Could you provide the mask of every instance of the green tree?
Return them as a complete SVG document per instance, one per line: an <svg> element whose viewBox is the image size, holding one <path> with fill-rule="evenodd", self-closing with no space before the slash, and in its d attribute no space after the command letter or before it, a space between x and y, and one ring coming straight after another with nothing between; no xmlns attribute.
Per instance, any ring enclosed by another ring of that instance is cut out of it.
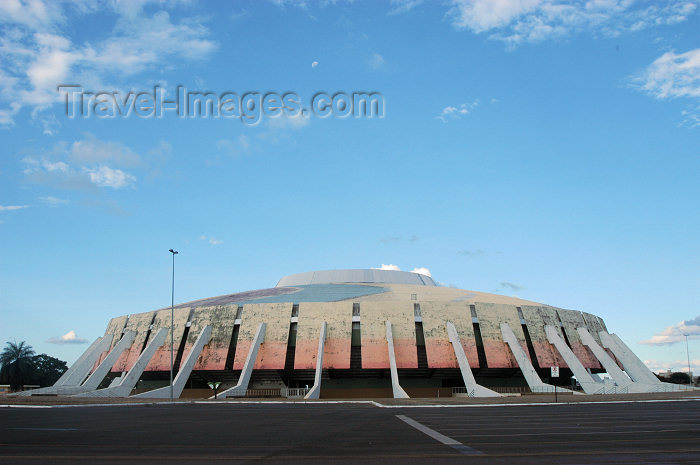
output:
<svg viewBox="0 0 700 465"><path fill-rule="evenodd" d="M23 341L18 344L16 342L8 342L5 348L0 355L0 363L2 366L0 369L0 382L10 384L11 389L15 390L19 389L28 382L34 369L32 359L35 354L33 349Z"/></svg>
<svg viewBox="0 0 700 465"><path fill-rule="evenodd" d="M31 380L31 384L37 384L43 387L53 385L67 369L67 364L66 362L46 354L35 355L32 359L33 369Z"/></svg>
<svg viewBox="0 0 700 465"><path fill-rule="evenodd" d="M676 384L689 384L690 380L688 374L681 372L675 372L673 373L672 373L669 379L670 382Z"/></svg>

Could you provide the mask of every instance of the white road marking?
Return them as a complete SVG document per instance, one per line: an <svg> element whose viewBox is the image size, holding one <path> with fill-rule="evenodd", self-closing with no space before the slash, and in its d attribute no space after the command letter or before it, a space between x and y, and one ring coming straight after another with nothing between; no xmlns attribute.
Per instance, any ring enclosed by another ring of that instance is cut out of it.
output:
<svg viewBox="0 0 700 465"><path fill-rule="evenodd" d="M690 430L674 429L665 429L663 430L651 430L613 431L604 431L582 432L552 432L550 431L534 433L513 433L509 432L498 434L469 434L469 437L501 437L542 436L546 434L548 436L570 436L593 435L602 435L628 434L651 433L687 432ZM464 432L465 430L451 429L447 431L460 432Z"/></svg>
<svg viewBox="0 0 700 465"><path fill-rule="evenodd" d="M404 415L396 415L396 417L430 437L457 450L463 454L468 455L482 455L483 453L456 440L442 434L408 417Z"/></svg>
<svg viewBox="0 0 700 465"><path fill-rule="evenodd" d="M40 431L75 431L79 429L75 428L64 428L32 427L12 427L14 428L9 428L7 429L15 430L19 430Z"/></svg>
<svg viewBox="0 0 700 465"><path fill-rule="evenodd" d="M306 402L292 401L226 401L214 400L167 402L119 403L51 405L15 404L0 404L0 408L66 408L89 407L115 407L169 405L206 404L213 405L233 404L237 405L248 404L285 404L299 406L303 405L308 406L328 404L366 404L381 408L396 409L427 408L477 408L500 407L545 406L555 406L615 404L644 403L689 402L700 401L700 397L693 397L689 398L667 399L633 400L602 401L546 403L547 402L498 404L426 404L418 405L384 404L371 400L348 401L344 400L334 401L310 401Z"/></svg>

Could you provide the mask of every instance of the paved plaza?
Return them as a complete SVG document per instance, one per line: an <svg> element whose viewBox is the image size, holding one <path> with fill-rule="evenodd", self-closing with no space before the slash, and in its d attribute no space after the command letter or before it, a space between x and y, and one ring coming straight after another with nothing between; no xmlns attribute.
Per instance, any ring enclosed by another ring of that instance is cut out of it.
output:
<svg viewBox="0 0 700 465"><path fill-rule="evenodd" d="M694 399L664 401L614 402L563 404L440 406L384 406L362 403L264 403L218 402L163 404L127 404L98 406L22 408L0 408L0 463L247 463L257 461L284 463L423 463L700 463L700 400Z"/></svg>

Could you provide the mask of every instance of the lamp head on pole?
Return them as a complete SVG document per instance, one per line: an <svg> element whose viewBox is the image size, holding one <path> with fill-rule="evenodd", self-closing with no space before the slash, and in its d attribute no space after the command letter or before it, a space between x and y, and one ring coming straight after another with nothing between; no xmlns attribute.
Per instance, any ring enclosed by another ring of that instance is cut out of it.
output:
<svg viewBox="0 0 700 465"><path fill-rule="evenodd" d="M179 253L179 252L172 249L169 249L169 253L170 252L174 255Z"/></svg>

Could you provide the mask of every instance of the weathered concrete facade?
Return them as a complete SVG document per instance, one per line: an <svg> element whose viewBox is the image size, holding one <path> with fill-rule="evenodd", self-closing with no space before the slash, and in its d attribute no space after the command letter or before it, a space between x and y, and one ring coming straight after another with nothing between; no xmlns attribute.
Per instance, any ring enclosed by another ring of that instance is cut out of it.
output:
<svg viewBox="0 0 700 465"><path fill-rule="evenodd" d="M304 302L299 305L299 310L294 369L315 369L318 345L318 336L321 322L326 321L326 335L324 347L323 364L324 369L350 369L352 321L353 302Z"/></svg>
<svg viewBox="0 0 700 465"><path fill-rule="evenodd" d="M477 302L475 306L488 367L491 368L517 368L517 362L503 339L500 324L504 322L510 325L519 340L524 340L516 308L515 306L508 305ZM520 330L518 335L514 326Z"/></svg>
<svg viewBox="0 0 700 465"><path fill-rule="evenodd" d="M228 306L219 306L198 308L191 314L191 324L185 349L188 353L195 343L198 333L208 325L212 325L212 334L209 342L204 348L197 360L193 370L226 370L226 362L232 342L237 306L226 305Z"/></svg>
<svg viewBox="0 0 700 465"><path fill-rule="evenodd" d="M389 352L387 348L386 329L385 322L390 320L393 332L393 344L397 368L417 368L417 358L415 328L415 322L413 306L411 302L365 302L361 306L362 350L362 368L390 368Z"/></svg>
<svg viewBox="0 0 700 465"><path fill-rule="evenodd" d="M521 306L475 302L477 320L472 319L469 304L462 302L433 302L419 302L428 364L429 368L459 368L445 328L446 321L453 322L462 342L464 351L472 368L480 368L473 322L478 322L488 368L519 368L502 335L500 324L507 322L526 354L530 356L518 309L522 312L539 368L548 368L552 366L567 367L566 362L547 339L544 329L546 325L564 329L572 350L586 368L599 369L601 365L580 338L577 328L585 327L602 347L598 334L603 327L598 320L585 321L582 313L543 306ZM292 318L292 302L243 305L238 325L236 318L238 307L234 305L198 308L175 308L174 344L176 351L181 344L187 326L190 326L183 351L187 354L202 328L209 325L213 328L211 339L198 359L195 370L241 369L259 323L266 322L267 329L254 369L283 369ZM369 369L389 369L385 322L390 321L392 325L397 369L417 369L417 340L415 327L414 302L370 301L361 303L362 367ZM350 363L353 302L306 302L299 304L294 369L315 369L320 322L327 321L323 369L349 369ZM142 350L151 327L170 327L170 309L136 314L111 320L106 334L117 336L112 346L116 344L124 331L135 331L137 335L132 345L114 364L112 372L127 372ZM170 333L165 344L159 348L146 367L146 371L168 371L170 358ZM235 357L231 366L224 365L234 343ZM238 330L237 341L231 338L236 326ZM121 322L127 322L120 331Z"/></svg>
<svg viewBox="0 0 700 465"><path fill-rule="evenodd" d="M473 322L478 322L488 368L518 368L518 364L502 337L501 322L509 325L525 353L530 356L517 308L521 309L539 367L546 368L553 366L568 367L565 361L547 339L544 329L547 324L564 329L572 350L586 368L600 368L600 364L580 338L576 329L583 326L599 342L598 334L604 327L596 320L584 322L583 313L542 306L521 306L475 302L477 320L472 319L469 304L462 302L419 302L428 366L432 368L459 368L444 325L448 321L453 322L462 342L463 349L472 368L480 368ZM236 324L237 305L175 309L174 345L176 350L181 345L185 330L189 326L183 352L188 353L202 328L209 325L213 328L211 339L198 359L195 370L241 369L259 323L266 322L267 330L254 369L284 369L292 311L292 302L243 305L240 323ZM327 321L323 369L349 369L350 363L353 302L306 302L299 305L294 369L315 369L320 322ZM418 368L414 302L370 302L361 303L362 367L369 369L388 369L389 365L384 323L390 320L393 330L396 361L399 369ZM105 334L117 336L113 346L124 331L135 331L137 335L132 345L113 366L113 372L128 371L140 354L150 327L170 327L170 309L138 314L112 319ZM147 365L146 371L168 371L170 358L170 334ZM224 365L234 344L235 357L231 366ZM238 330L237 341L231 338L236 326ZM119 331L122 322L127 323Z"/></svg>
<svg viewBox="0 0 700 465"><path fill-rule="evenodd" d="M544 329L546 325L557 325L558 321L555 309L545 306L534 306L524 305L520 307L533 345L539 366L544 367L558 366L564 368L568 368L564 360L556 349L549 343Z"/></svg>
<svg viewBox="0 0 700 465"><path fill-rule="evenodd" d="M137 335L131 347L120 356L113 366L112 371L119 372L128 372L139 357L147 342L147 338L150 334L151 326L155 312L145 313L130 315L125 327L125 331L135 331Z"/></svg>
<svg viewBox="0 0 700 465"><path fill-rule="evenodd" d="M469 304L462 302L422 302L420 306L427 358L429 368L458 368L458 362L449 339L446 327L448 321L453 323L459 336L463 349L471 368L479 368L479 363L471 314Z"/></svg>
<svg viewBox="0 0 700 465"><path fill-rule="evenodd" d="M578 327L586 327L586 323L583 318L581 312L573 311L557 311L562 324L561 326L565 332L571 349L579 360L581 361L585 368L592 369L598 369L602 367L588 347L583 344L577 330Z"/></svg>
<svg viewBox="0 0 700 465"><path fill-rule="evenodd" d="M163 345L156 352L146 367L145 371L169 371L170 363L170 356L171 334L169 332ZM173 311L173 320L174 326L173 337L174 347L178 348L181 343L190 312L190 308L179 308ZM169 309L156 312L153 323L153 327L160 328L170 328L171 320L171 313Z"/></svg>
<svg viewBox="0 0 700 465"><path fill-rule="evenodd" d="M295 286L245 292L178 305L174 310L173 345L174 371L186 373L178 378L178 392L195 383L223 380L227 395L245 395L247 389L262 389L266 386L300 388L323 385L335 389L393 389L394 394L419 389L468 386L470 395L495 395L490 388L517 383L539 389L548 389L550 367L560 367L571 377L570 361L588 393L607 389L587 372L611 371L622 388L638 391L654 379L619 339L609 335L603 321L597 315L558 308L514 298L436 286L431 279L391 274L383 282L381 270L350 270L346 273L310 273L279 282L295 282ZM153 381L151 391L163 396L162 383L170 369L171 308L116 317L108 322L103 345L89 359L90 373L98 373L88 384L72 379L68 391L83 392L97 387L107 368L96 369L106 359L111 363L110 377L143 372L142 382ZM333 275L375 280L370 282L348 283L320 283ZM128 383L112 392L126 391ZM624 369L633 371L622 375Z"/></svg>
<svg viewBox="0 0 700 465"><path fill-rule="evenodd" d="M530 356L519 312L523 317L539 367L548 368L552 366L567 367L565 360L547 339L544 328L548 325L564 329L572 350L585 368L598 369L602 366L580 339L577 327L584 327L602 347L598 334L606 328L598 317L580 312L535 305L512 305L484 302L407 301L403 302L378 300L360 302L361 313L362 367L369 369L389 369L385 322L390 321L392 325L397 369L410 369L418 367L414 304L419 304L429 368L459 368L445 326L447 320L454 323L471 368L480 368L474 326L475 321L479 326L488 368L518 368L517 362L502 336L500 324L507 322L526 354ZM293 302L243 304L239 323L236 317L238 305L207 307L180 307L175 309L174 345L177 351L188 325L189 329L183 352L188 353L202 328L209 325L213 328L211 339L198 359L195 370L241 370L259 323L266 322L267 330L253 369L284 369ZM327 326L323 369L349 369L350 363L353 301L336 302L301 302L298 313L294 369L316 369L319 323L326 320ZM113 346L124 331L135 331L137 335L132 345L114 364L112 372L126 372L141 353L150 327L170 327L170 309L119 317L111 320L105 334L116 336ZM170 334L146 367L146 371L169 371ZM231 366L224 365L234 343L235 357ZM231 338L236 325L238 329L237 341ZM476 319L472 318L471 305L475 307Z"/></svg>
<svg viewBox="0 0 700 465"><path fill-rule="evenodd" d="M233 369L242 369L249 349L254 340L257 328L260 323L266 323L266 332L255 363L253 369L284 369L285 359L291 319L292 303L274 303L272 304L256 304L244 305L238 337Z"/></svg>

